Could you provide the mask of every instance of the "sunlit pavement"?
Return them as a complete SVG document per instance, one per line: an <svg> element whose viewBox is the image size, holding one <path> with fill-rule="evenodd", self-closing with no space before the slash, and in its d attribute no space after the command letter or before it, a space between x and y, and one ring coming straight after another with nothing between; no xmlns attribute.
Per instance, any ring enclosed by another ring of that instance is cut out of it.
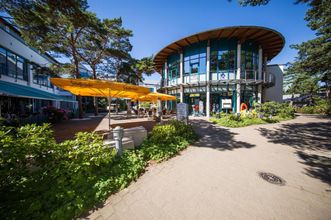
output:
<svg viewBox="0 0 331 220"><path fill-rule="evenodd" d="M201 139L178 156L160 164L149 167L148 171L126 189L110 197L102 207L89 214L88 219L233 219L330 219L331 213L331 119L312 116L300 116L295 119L277 124L259 125L233 129L223 128L208 122L204 119L195 118L191 120L200 135ZM260 172L269 172L279 177L285 182L281 185L273 184L262 179L258 174Z"/></svg>

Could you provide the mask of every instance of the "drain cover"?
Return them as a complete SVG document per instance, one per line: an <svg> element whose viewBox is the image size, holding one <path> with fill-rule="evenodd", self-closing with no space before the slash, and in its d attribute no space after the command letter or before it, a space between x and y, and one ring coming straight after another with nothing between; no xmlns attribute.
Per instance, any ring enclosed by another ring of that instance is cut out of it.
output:
<svg viewBox="0 0 331 220"><path fill-rule="evenodd" d="M258 172L259 176L266 181L273 184L280 185L285 185L286 181L284 180L280 177L276 176L275 174L264 172Z"/></svg>

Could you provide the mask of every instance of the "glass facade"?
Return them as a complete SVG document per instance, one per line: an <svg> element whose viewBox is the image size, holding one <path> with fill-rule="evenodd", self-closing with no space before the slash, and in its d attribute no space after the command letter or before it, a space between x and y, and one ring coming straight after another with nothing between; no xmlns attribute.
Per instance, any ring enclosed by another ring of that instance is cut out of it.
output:
<svg viewBox="0 0 331 220"><path fill-rule="evenodd" d="M237 84L241 83L240 98L240 103L246 103L248 107L252 107L258 96L257 93L258 89L258 85L247 85L242 83L242 81L250 81L258 80L258 46L252 42L248 41L241 44L241 51L240 55L241 61L240 65L241 69L240 78L240 82L231 80L236 80L236 76L238 67L237 60L238 39L209 39L210 51L210 97L209 106L210 112L216 113L220 111L235 112L237 108ZM207 45L208 41L202 41L182 48L183 54L183 82L184 80L183 94L184 102L188 104L191 113L196 115L196 109L199 109L199 115L206 115L207 101L207 88L206 84L199 84L207 81ZM162 69L162 81L168 83L167 86L176 86L178 89L180 74L180 54L176 53L169 56L167 60L167 74ZM179 92L168 90L168 93L180 97ZM168 109L174 109L173 102L168 102ZM223 102L230 103L231 108L227 108L222 105ZM177 102L181 101L178 98Z"/></svg>
<svg viewBox="0 0 331 220"><path fill-rule="evenodd" d="M183 61L184 71L183 69L184 77L184 83L189 83L201 81L205 81L206 79L206 51L207 43L205 42L199 42L187 47L183 48L183 55L184 59Z"/></svg>
<svg viewBox="0 0 331 220"><path fill-rule="evenodd" d="M0 47L0 74L6 75L15 78L27 81L28 80L27 61L23 58L9 51L4 48Z"/></svg>
<svg viewBox="0 0 331 220"><path fill-rule="evenodd" d="M53 87L53 86L50 82L49 78L50 78L49 74L43 73L42 69L39 65L35 64L31 64L31 70L33 79L33 83L39 85L47 87Z"/></svg>
<svg viewBox="0 0 331 220"><path fill-rule="evenodd" d="M176 85L180 76L180 60L179 54L174 54L168 57L167 68L167 85Z"/></svg>
<svg viewBox="0 0 331 220"><path fill-rule="evenodd" d="M218 40L212 40L210 46L211 50L210 59L210 68L211 80L226 80L235 79L236 70L237 66L236 63L237 45L237 41L235 40L231 40L222 39Z"/></svg>
<svg viewBox="0 0 331 220"><path fill-rule="evenodd" d="M252 80L257 80L258 78L258 73L257 75L258 69L258 59L259 61L258 54L258 48L255 44L251 42L248 42L242 45L241 54L241 79Z"/></svg>

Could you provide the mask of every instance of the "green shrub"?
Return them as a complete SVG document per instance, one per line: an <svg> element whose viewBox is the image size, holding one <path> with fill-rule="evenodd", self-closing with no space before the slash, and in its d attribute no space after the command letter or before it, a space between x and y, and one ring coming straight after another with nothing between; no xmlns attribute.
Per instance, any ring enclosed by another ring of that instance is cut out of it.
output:
<svg viewBox="0 0 331 220"><path fill-rule="evenodd" d="M331 101L319 98L315 98L313 99L314 105L312 106L306 106L299 108L296 109L297 112L305 114L324 114L331 115Z"/></svg>
<svg viewBox="0 0 331 220"><path fill-rule="evenodd" d="M229 114L221 113L219 118L211 118L211 121L218 124L222 126L235 128L238 127L242 127L256 124L260 124L273 123L294 118L294 108L288 104L284 103L271 102L267 102L260 105L254 109L250 111L243 111L240 115L234 114ZM258 117L260 115L263 117ZM272 116L271 118L268 116Z"/></svg>
<svg viewBox="0 0 331 220"><path fill-rule="evenodd" d="M75 139L58 144L55 142L49 124L43 126L27 125L17 129L1 127L0 134L0 179L1 183L0 190L1 195L0 204L0 219L70 219L78 215L107 198L111 192L115 192L129 184L132 180L136 179L144 169L145 163L142 156L133 151L124 153L122 157L115 157L115 150L104 147L100 136L93 133L78 133Z"/></svg>
<svg viewBox="0 0 331 220"><path fill-rule="evenodd" d="M172 121L168 124L155 126L151 134L144 142L139 150L125 151L122 156L116 156L115 150L104 147L102 139L98 134L83 132L77 133L75 140L67 140L59 144L55 142L49 123L41 126L31 125L15 128L0 126L0 219L73 219L103 201L112 193L124 188L133 180L137 179L144 170L148 160L156 160L160 161L171 157L187 146L189 142L195 140L195 135L192 127L181 122Z"/></svg>
<svg viewBox="0 0 331 220"><path fill-rule="evenodd" d="M262 104L261 107L256 110L260 113L261 113L266 117L270 116L270 115L274 116L278 116L282 118L293 118L294 116L295 111L293 107L287 103L268 102L266 102Z"/></svg>
<svg viewBox="0 0 331 220"><path fill-rule="evenodd" d="M196 140L196 136L193 129L191 125L187 125L183 122L172 120L168 124L155 126L152 131L150 136L144 141L140 148L140 149L144 156L146 160L151 160L160 161L165 160L175 155L180 151L188 146L188 144Z"/></svg>

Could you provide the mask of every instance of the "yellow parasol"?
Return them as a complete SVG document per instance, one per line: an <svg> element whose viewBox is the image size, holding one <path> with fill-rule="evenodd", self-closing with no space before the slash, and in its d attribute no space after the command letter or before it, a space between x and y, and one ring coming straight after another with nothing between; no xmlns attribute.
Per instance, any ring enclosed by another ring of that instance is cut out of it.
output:
<svg viewBox="0 0 331 220"><path fill-rule="evenodd" d="M85 96L108 97L109 109L109 129L110 127L110 102L111 98L123 98L138 99L139 97L147 95L150 91L149 88L144 87L125 83L111 81L105 80L79 79L50 78L51 82L56 86L63 89L68 91L76 95Z"/></svg>
<svg viewBox="0 0 331 220"><path fill-rule="evenodd" d="M140 96L137 100L142 101L146 101L155 102L159 100L162 101L167 101L176 100L176 97L174 96L161 93L156 92L152 92L145 95Z"/></svg>

